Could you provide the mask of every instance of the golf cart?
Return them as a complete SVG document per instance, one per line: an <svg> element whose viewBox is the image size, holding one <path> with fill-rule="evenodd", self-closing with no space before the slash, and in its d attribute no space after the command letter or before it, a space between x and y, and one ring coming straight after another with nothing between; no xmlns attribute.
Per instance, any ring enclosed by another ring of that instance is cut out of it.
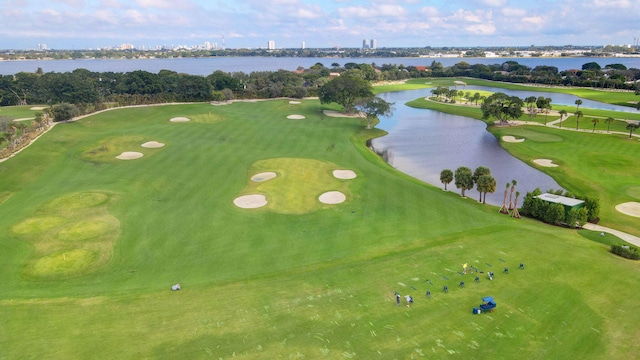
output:
<svg viewBox="0 0 640 360"><path fill-rule="evenodd" d="M479 314L483 312L493 312L497 305L493 298L494 297L488 296L482 298L483 303L479 305L479 308L473 308L473 313L475 314Z"/></svg>

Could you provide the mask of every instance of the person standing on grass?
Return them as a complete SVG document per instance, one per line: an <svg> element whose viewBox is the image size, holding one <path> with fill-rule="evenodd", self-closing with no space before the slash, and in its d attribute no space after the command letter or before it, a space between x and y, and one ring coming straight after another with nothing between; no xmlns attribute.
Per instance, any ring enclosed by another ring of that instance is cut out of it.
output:
<svg viewBox="0 0 640 360"><path fill-rule="evenodd" d="M413 298L409 295L406 295L405 298L407 305L407 307L410 307L412 302L413 302Z"/></svg>
<svg viewBox="0 0 640 360"><path fill-rule="evenodd" d="M396 299L396 305L399 306L400 304L401 299L400 294L399 295L396 291L395 295Z"/></svg>

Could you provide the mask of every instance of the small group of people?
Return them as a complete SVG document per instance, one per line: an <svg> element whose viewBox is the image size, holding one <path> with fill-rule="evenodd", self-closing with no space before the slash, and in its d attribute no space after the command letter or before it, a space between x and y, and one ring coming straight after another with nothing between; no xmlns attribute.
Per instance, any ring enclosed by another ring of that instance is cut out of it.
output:
<svg viewBox="0 0 640 360"><path fill-rule="evenodd" d="M172 285L171 290L173 291L177 291L181 289L181 285L178 283L174 285Z"/></svg>
<svg viewBox="0 0 640 360"><path fill-rule="evenodd" d="M406 306L411 308L411 304L413 303L413 297L410 295L405 295ZM396 301L396 305L399 306L401 302L401 296L399 293L395 292Z"/></svg>

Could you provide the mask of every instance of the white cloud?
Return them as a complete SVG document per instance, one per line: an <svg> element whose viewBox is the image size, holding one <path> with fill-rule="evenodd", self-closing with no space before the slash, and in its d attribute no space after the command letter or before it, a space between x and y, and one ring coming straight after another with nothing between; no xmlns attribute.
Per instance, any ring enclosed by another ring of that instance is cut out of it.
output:
<svg viewBox="0 0 640 360"><path fill-rule="evenodd" d="M593 0L593 6L597 7L618 8L618 9L625 8L632 8L632 4L633 5L631 0Z"/></svg>
<svg viewBox="0 0 640 360"><path fill-rule="evenodd" d="M527 11L523 9L508 7L500 10L500 11L505 17L510 18L519 17L523 17L527 15Z"/></svg>
<svg viewBox="0 0 640 360"><path fill-rule="evenodd" d="M507 5L509 1L505 0L483 0L481 1L484 5L492 7L503 7Z"/></svg>
<svg viewBox="0 0 640 360"><path fill-rule="evenodd" d="M439 12L437 8L431 6L427 6L419 9L418 12L420 15L425 16L434 17L439 15Z"/></svg>
<svg viewBox="0 0 640 360"><path fill-rule="evenodd" d="M369 7L359 6L352 6L338 9L337 11L340 17L345 18L368 18L391 17L403 17L408 15L407 10L401 6L397 5L383 5L379 6L373 6Z"/></svg>
<svg viewBox="0 0 640 360"><path fill-rule="evenodd" d="M496 29L494 25L489 23L485 24L478 24L466 26L465 28L468 32L479 35L491 35L495 33Z"/></svg>

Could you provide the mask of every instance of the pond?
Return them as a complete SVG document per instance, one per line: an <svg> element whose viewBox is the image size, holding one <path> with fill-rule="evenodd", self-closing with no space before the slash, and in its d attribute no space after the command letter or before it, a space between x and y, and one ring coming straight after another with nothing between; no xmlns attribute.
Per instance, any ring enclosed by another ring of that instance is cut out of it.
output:
<svg viewBox="0 0 640 360"><path fill-rule="evenodd" d="M629 107L604 103L586 99L569 94L533 91L514 90L490 87L474 86L458 86L458 90L470 91L472 95L475 91L480 90L492 92L501 92L511 96L517 96L523 99L532 96L537 98L541 96L552 99L552 104L575 106L575 101L579 99L582 100L581 109L586 109L590 108L594 109L609 110L624 112L638 113L638 110L633 107Z"/></svg>
<svg viewBox="0 0 640 360"><path fill-rule="evenodd" d="M440 172L444 169L454 170L462 165L468 167L473 171L479 166L488 166L497 182L497 192L487 195L486 202L498 206L502 205L505 186L513 180L517 181L516 191L520 191L522 200L527 191L531 191L538 187L543 191L562 188L551 177L514 157L501 147L497 139L487 131L485 122L461 116L447 114L431 110L411 108L403 104L411 100L432 95L429 88L428 89L386 93L378 95L387 101L395 103L395 111L391 117L382 118L378 127L389 132L387 136L372 140L372 148L378 153L382 154L393 167L416 178L439 187L444 187L439 179ZM480 194L474 189L466 192L467 196L478 199ZM453 182L447 188L452 191L458 191Z"/></svg>

